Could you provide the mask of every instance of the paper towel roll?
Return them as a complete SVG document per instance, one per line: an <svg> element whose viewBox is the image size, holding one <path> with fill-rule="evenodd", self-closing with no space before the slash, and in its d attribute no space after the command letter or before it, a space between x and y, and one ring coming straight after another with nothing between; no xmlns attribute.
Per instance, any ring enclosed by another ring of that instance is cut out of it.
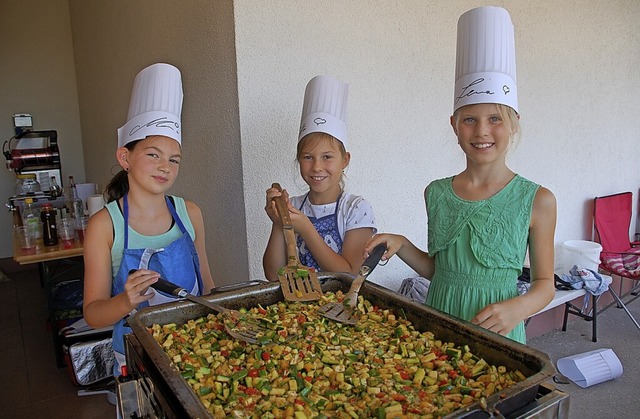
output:
<svg viewBox="0 0 640 419"><path fill-rule="evenodd" d="M103 196L98 194L94 194L87 197L87 202L88 212L89 216L91 216L101 209L105 204Z"/></svg>

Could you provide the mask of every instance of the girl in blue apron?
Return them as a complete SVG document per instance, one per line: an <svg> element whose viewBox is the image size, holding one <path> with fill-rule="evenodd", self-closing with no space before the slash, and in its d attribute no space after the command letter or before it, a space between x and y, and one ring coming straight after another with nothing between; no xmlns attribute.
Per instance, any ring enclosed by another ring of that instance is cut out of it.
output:
<svg viewBox="0 0 640 419"><path fill-rule="evenodd" d="M176 180L181 162L181 122L182 91L180 73L177 68L167 64L155 64L141 71L135 79L127 123L118 130L117 162L123 168L110 182L105 190L106 206L90 217L83 246L85 268L83 314L88 324L95 328L113 326L113 345L116 356L115 375L119 375L125 361L123 335L130 331L126 326L126 317L143 307L172 301L173 298L154 291L149 287L161 276L197 295L207 294L214 286L206 255L203 216L195 203L173 196L167 196L167 192Z"/></svg>
<svg viewBox="0 0 640 419"><path fill-rule="evenodd" d="M203 284L200 269L198 254L194 245L193 240L179 216L170 198L166 197L167 206L180 233L180 237L172 241L166 246L158 248L151 247L137 248L129 248L129 234L137 234L133 229L130 233L128 226L128 204L127 195L124 195L123 203L124 246L120 265L112 284L112 295L117 295L125 291L125 285L129 276L129 272L141 270L149 270L185 289L194 295L203 295ZM113 346L116 358L115 369L115 375L119 374L121 366L125 364L124 334L131 333L131 329L126 325L126 317L114 324L113 339ZM141 303L131 312L147 306L175 301L174 297L147 289L145 295L151 295L150 299ZM119 207L115 205L106 205L114 222L118 217ZM170 197L175 201L178 197ZM170 231L165 234L169 235Z"/></svg>
<svg viewBox="0 0 640 419"><path fill-rule="evenodd" d="M374 215L370 204L361 197L344 191L344 171L348 166L351 156L346 150L346 108L348 85L330 77L318 75L309 82L306 89L296 157L300 168L300 175L309 188L308 193L293 197L287 202L290 216L297 238L297 248L299 259L303 265L324 271L357 273L363 261L364 246L376 231ZM278 269L286 265L286 249L281 221L272 198L281 194L289 199L287 191L280 192L273 187L266 191L266 212L272 222L271 234L263 257L263 265L266 278L272 282L278 279Z"/></svg>

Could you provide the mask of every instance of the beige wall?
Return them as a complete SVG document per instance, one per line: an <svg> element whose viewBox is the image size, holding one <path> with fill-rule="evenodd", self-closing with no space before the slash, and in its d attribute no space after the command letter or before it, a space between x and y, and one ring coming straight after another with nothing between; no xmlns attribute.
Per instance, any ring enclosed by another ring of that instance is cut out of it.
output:
<svg viewBox="0 0 640 419"><path fill-rule="evenodd" d="M139 70L155 62L169 62L182 70L184 96L183 115L183 157L180 173L171 193L193 200L201 207L205 221L209 261L215 280L220 284L248 280L248 263L243 195L243 180L238 121L232 1L193 0L176 2L169 0L104 1L69 0L83 136L87 176L104 186L116 169L115 151L117 143L116 129L126 122L133 79Z"/></svg>
<svg viewBox="0 0 640 419"><path fill-rule="evenodd" d="M422 191L430 180L458 173L465 163L448 124L452 97L456 21L461 13L480 4L471 0L444 1L324 0L309 2L294 0L241 0L129 1L69 0L69 15L64 0L46 1L0 0L2 92L0 131L11 136L11 113L24 110L34 113L34 119L69 130L82 122L82 143L63 151L63 165L86 164L86 179L104 185L113 172L116 130L125 120L133 77L144 65L165 60L182 68L185 93L183 116L185 165L172 192L198 202L206 218L208 251L214 274L221 284L262 276L261 257L271 227L264 212L264 190L275 180L297 193L303 189L292 162L305 82L318 73L330 74L350 83L349 126L352 163L348 171L347 188L372 202L381 230L405 234L423 248L427 237ZM590 238L592 197L630 189L638 194L640 171L635 123L640 91L640 43L637 33L640 3L634 0L539 1L535 3L512 0L494 2L509 9L516 28L517 67L523 128L523 141L510 157L510 165L518 172L552 189L558 198L558 227L555 242ZM17 67L12 58L21 52L16 43L23 38L21 21L26 10L38 17L39 25L55 28L44 33L36 31L25 58L48 56L50 65ZM46 111L23 109L18 85L28 86L45 84L45 100L30 99L29 104L62 103L67 109L48 107ZM374 280L394 288L412 272L396 259L372 274ZM8 212L0 221L10 225ZM71 153L85 152L72 161Z"/></svg>
<svg viewBox="0 0 640 419"><path fill-rule="evenodd" d="M85 177L79 110L68 7L67 0L40 1L36 0L0 0L0 138L3 143L14 135L12 115L16 113L30 113L33 117L34 130L57 130L63 180L72 174L77 182L83 182ZM5 206L10 196L14 195L15 173L4 169L5 159L1 157L0 184L0 231L10 232L12 224L11 214ZM12 257L11 234L4 234L0 242L0 257Z"/></svg>

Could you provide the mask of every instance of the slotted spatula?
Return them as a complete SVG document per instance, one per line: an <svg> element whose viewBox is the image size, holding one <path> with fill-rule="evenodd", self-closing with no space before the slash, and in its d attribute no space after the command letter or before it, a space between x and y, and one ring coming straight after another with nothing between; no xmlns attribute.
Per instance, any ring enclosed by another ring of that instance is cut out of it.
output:
<svg viewBox="0 0 640 419"><path fill-rule="evenodd" d="M310 301L319 299L322 295L322 289L315 270L301 264L297 254L295 234L285 198L282 196L272 198L276 204L277 209L282 222L287 251L287 264L278 271L278 276L285 299L292 301ZM282 192L282 189L278 183L275 183L271 186Z"/></svg>
<svg viewBox="0 0 640 419"><path fill-rule="evenodd" d="M356 324L359 317L355 309L357 302L359 290L365 281L367 277L374 269L380 260L386 249L385 244L380 244L374 248L360 268L358 276L353 282L343 301L341 302L331 302L324 305L318 309L318 313L330 319L343 323L352 325Z"/></svg>
<svg viewBox="0 0 640 419"><path fill-rule="evenodd" d="M264 338L270 330L259 324L257 319L251 317L236 310L229 309L207 300L201 297L193 295L183 288L163 278L159 278L157 282L151 285L155 289L164 293L189 300L196 303L207 307L214 311L223 315L224 323L225 328L228 334L236 339L249 343L266 343L269 339Z"/></svg>

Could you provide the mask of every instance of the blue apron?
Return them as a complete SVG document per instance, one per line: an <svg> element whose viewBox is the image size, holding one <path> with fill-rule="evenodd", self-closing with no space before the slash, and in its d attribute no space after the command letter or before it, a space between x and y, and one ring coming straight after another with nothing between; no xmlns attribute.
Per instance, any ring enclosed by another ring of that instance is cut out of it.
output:
<svg viewBox="0 0 640 419"><path fill-rule="evenodd" d="M112 296L118 295L123 292L130 269L148 269L158 272L164 278L180 286L195 295L202 295L203 285L198 256L194 243L186 228L179 217L169 197L165 197L168 208L175 222L182 232L182 236L165 247L158 249L147 248L133 249L128 249L128 201L126 194L123 199L124 237L123 255L119 270L112 284ZM131 329L126 325L125 318L114 324L113 335L113 345L116 357L114 372L115 376L120 376L120 368L124 363L124 334L131 333ZM174 297L155 291L155 296L151 299L140 304L132 313L141 308L178 300ZM147 293L154 292L148 289Z"/></svg>
<svg viewBox="0 0 640 419"><path fill-rule="evenodd" d="M308 218L312 223L315 229L329 247L338 254L341 254L343 243L339 233L337 215L341 193L336 202L334 213L326 216L317 218L309 216ZM301 264L305 266L314 268L316 271L320 271L319 265L314 258L311 253L306 247L306 245L299 235L297 237L297 245L299 257ZM299 209L302 211L304 205L308 198L308 193L304 199Z"/></svg>

